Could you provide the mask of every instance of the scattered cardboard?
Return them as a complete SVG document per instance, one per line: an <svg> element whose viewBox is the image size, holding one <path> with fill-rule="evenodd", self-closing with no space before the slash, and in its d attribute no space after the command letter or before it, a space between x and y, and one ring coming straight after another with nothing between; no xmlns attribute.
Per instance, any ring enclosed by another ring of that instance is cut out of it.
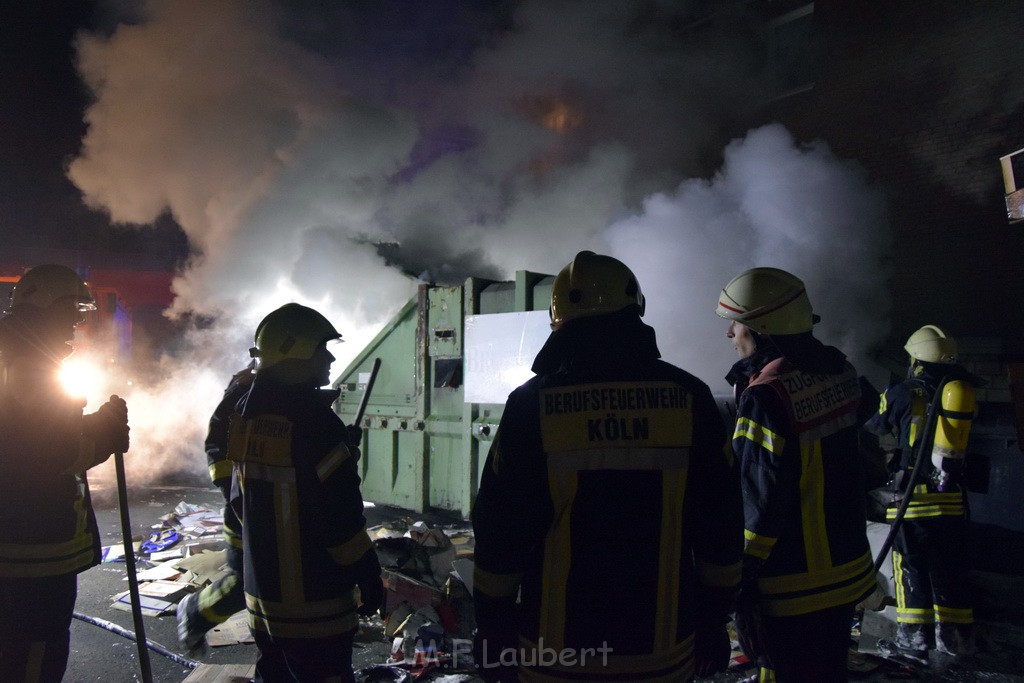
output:
<svg viewBox="0 0 1024 683"><path fill-rule="evenodd" d="M123 544L119 544L115 545L105 546L101 548L101 562L105 563L120 562L125 562L125 556Z"/></svg>
<svg viewBox="0 0 1024 683"><path fill-rule="evenodd" d="M138 584L139 594L176 603L190 591L188 583L163 580L153 580Z"/></svg>
<svg viewBox="0 0 1024 683"><path fill-rule="evenodd" d="M469 594L472 595L473 591L473 581L474 563L472 559L464 558L457 558L452 564L455 575L466 587Z"/></svg>
<svg viewBox="0 0 1024 683"><path fill-rule="evenodd" d="M874 611L866 610L863 614L861 621L861 632L857 648L857 652L883 655L888 654L890 649L889 644L895 642L897 628L896 615L896 607L891 605L880 611Z"/></svg>
<svg viewBox="0 0 1024 683"><path fill-rule="evenodd" d="M246 610L242 610L231 616L227 621L216 626L208 632L206 636L207 644L211 647L219 647L244 643L250 643L254 642L248 623L248 615Z"/></svg>
<svg viewBox="0 0 1024 683"><path fill-rule="evenodd" d="M367 529L367 531L371 541L386 538L400 538L406 535L404 531L393 529L383 526L378 525Z"/></svg>
<svg viewBox="0 0 1024 683"><path fill-rule="evenodd" d="M107 563L110 562L125 562L124 543L120 541L119 543L101 547L101 562ZM136 554L139 553L142 542L142 538L133 538L133 548Z"/></svg>
<svg viewBox="0 0 1024 683"><path fill-rule="evenodd" d="M191 543L185 546L186 550L186 557L190 557L207 552L215 552L224 548L224 541L219 537L206 539Z"/></svg>
<svg viewBox="0 0 1024 683"><path fill-rule="evenodd" d="M137 579L140 581L155 581L160 580L169 581L173 581L177 579L182 575L182 571L174 566L174 562L162 562L151 567L137 572Z"/></svg>
<svg viewBox="0 0 1024 683"><path fill-rule="evenodd" d="M151 562L163 562L183 557L185 552L185 547L178 544L177 546L167 549L155 552L150 554L149 558Z"/></svg>
<svg viewBox="0 0 1024 683"><path fill-rule="evenodd" d="M175 562L174 566L184 571L191 571L197 574L213 574L218 572L225 563L227 554L226 550L206 550L206 551L191 555Z"/></svg>
<svg viewBox="0 0 1024 683"><path fill-rule="evenodd" d="M144 616L159 616L165 614L173 614L176 610L176 603L170 601L139 594L140 610ZM131 597L128 590L114 596L114 601L111 607L116 610L131 612L132 610Z"/></svg>

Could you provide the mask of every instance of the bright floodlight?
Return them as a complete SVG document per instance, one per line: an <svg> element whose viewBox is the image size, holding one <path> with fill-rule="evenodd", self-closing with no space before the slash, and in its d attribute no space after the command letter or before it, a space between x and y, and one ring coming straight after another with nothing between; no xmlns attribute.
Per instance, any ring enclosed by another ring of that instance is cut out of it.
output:
<svg viewBox="0 0 1024 683"><path fill-rule="evenodd" d="M102 374L96 366L90 363L79 360L68 360L62 364L59 376L60 382L67 393L75 397L86 398L96 390L102 379Z"/></svg>

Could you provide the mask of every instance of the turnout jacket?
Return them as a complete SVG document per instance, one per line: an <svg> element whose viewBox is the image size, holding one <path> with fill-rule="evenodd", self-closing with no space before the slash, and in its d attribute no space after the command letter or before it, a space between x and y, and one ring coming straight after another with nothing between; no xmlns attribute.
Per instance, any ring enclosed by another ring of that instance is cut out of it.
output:
<svg viewBox="0 0 1024 683"><path fill-rule="evenodd" d="M516 629L515 600L521 589L518 629L517 659L520 680L563 680L582 677L592 680L689 680L693 670L694 630L703 625L725 626L738 583L742 545L740 490L723 422L708 387L693 375L660 360L653 332L634 314L583 319L552 333L533 365L536 376L510 394L487 459L472 514L475 539L474 595L480 635ZM494 666L499 654L492 641L489 651L477 652L478 666Z"/></svg>
<svg viewBox="0 0 1024 683"><path fill-rule="evenodd" d="M872 559L867 539L863 463L857 449L857 431L862 421L858 411L861 400L859 376L839 351L809 338L803 343L813 371L798 369L783 357L773 358L752 375L747 388L739 399L733 446L739 461L745 508L744 594L752 590L768 615L793 616L860 601L873 590L875 583Z"/></svg>
<svg viewBox="0 0 1024 683"><path fill-rule="evenodd" d="M896 520L898 498L906 491L913 468L917 447L925 432L928 407L944 378L950 381L960 380L972 385L979 380L961 367L919 362L917 374L897 384L887 387L883 394L876 414L866 423L865 428L878 435L894 434L898 445L893 457L897 474L892 483L895 501L886 511L888 521ZM940 490L934 477L933 452L928 452L923 458L922 465L925 469L919 476L905 514L906 520L918 520L934 518L966 518L966 495L958 479L951 485ZM937 418L950 417L972 420L975 414L963 415L948 414L939 404ZM959 453L959 458L949 460L961 470L964 453ZM923 444L927 449L931 444Z"/></svg>
<svg viewBox="0 0 1024 683"><path fill-rule="evenodd" d="M239 407L241 413L232 420L227 455L235 466L231 503L242 522L244 561L244 584L250 627L276 638L320 638L349 633L358 626L354 589L359 563L368 553L375 553L366 531L355 451L347 447L345 426L329 405L338 392L279 383L258 372L251 389Z"/></svg>
<svg viewBox="0 0 1024 683"><path fill-rule="evenodd" d="M248 367L234 374L226 387L221 399L210 418L206 440L204 444L211 481L222 491L226 501L230 498L231 481L233 465L227 456L230 418L236 411L237 405L249 390L254 380L254 372Z"/></svg>
<svg viewBox="0 0 1024 683"><path fill-rule="evenodd" d="M56 365L51 359L20 356L0 364L0 578L36 578L79 573L100 562L100 542L85 471L107 458L98 456L93 440L82 435L84 400L69 397L59 384Z"/></svg>
<svg viewBox="0 0 1024 683"><path fill-rule="evenodd" d="M242 549L241 523L230 503L233 464L228 458L228 443L230 419L236 412L237 406L252 386L255 375L251 368L248 367L233 375L210 419L205 447L211 480L221 491L225 499L223 535L227 543L238 550Z"/></svg>

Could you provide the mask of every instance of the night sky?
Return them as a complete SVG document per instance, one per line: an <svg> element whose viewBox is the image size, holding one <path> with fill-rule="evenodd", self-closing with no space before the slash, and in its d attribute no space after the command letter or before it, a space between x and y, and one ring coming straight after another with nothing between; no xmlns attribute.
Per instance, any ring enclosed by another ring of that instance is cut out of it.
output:
<svg viewBox="0 0 1024 683"><path fill-rule="evenodd" d="M147 233L112 226L104 212L87 209L78 190L65 176L66 165L78 150L86 129L82 115L90 97L74 67L73 41L77 31L94 29L105 21L95 2L81 1L43 0L29 3L7 3L0 27L0 230L3 236L0 261L18 260L23 248L55 248L114 253L111 263L132 261L126 254L147 254L147 263L157 267L170 267L186 253L186 243L178 228L170 220L162 220Z"/></svg>

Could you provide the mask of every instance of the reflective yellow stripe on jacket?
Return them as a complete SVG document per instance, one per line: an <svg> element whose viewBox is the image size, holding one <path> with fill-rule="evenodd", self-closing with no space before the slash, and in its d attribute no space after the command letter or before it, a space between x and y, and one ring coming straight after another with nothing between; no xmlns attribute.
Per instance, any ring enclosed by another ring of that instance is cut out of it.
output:
<svg viewBox="0 0 1024 683"><path fill-rule="evenodd" d="M965 509L963 493L958 491L944 492L930 491L927 484L916 485L905 515L905 519L923 519L941 517L964 517ZM888 521L895 521L898 511L898 505L894 505L887 508L886 517Z"/></svg>
<svg viewBox="0 0 1024 683"><path fill-rule="evenodd" d="M299 638L317 638L343 634L358 627L358 619L354 594L345 598L320 601L290 601L285 603L263 600L246 593L246 603L249 613L251 627L276 637Z"/></svg>
<svg viewBox="0 0 1024 683"><path fill-rule="evenodd" d="M758 579L758 586L761 591L766 612L773 616L793 616L857 601L873 589L875 582L871 554L867 553L854 561L824 570Z"/></svg>
<svg viewBox="0 0 1024 683"><path fill-rule="evenodd" d="M231 477L232 469L232 465L231 461L225 459L214 462L208 466L211 481L216 482L219 480Z"/></svg>
<svg viewBox="0 0 1024 683"><path fill-rule="evenodd" d="M79 499L74 502L75 522L74 535L69 540L53 543L0 543L0 578L25 578L51 576L74 572L90 566L94 560L94 539L89 529L88 516L83 499Z"/></svg>

